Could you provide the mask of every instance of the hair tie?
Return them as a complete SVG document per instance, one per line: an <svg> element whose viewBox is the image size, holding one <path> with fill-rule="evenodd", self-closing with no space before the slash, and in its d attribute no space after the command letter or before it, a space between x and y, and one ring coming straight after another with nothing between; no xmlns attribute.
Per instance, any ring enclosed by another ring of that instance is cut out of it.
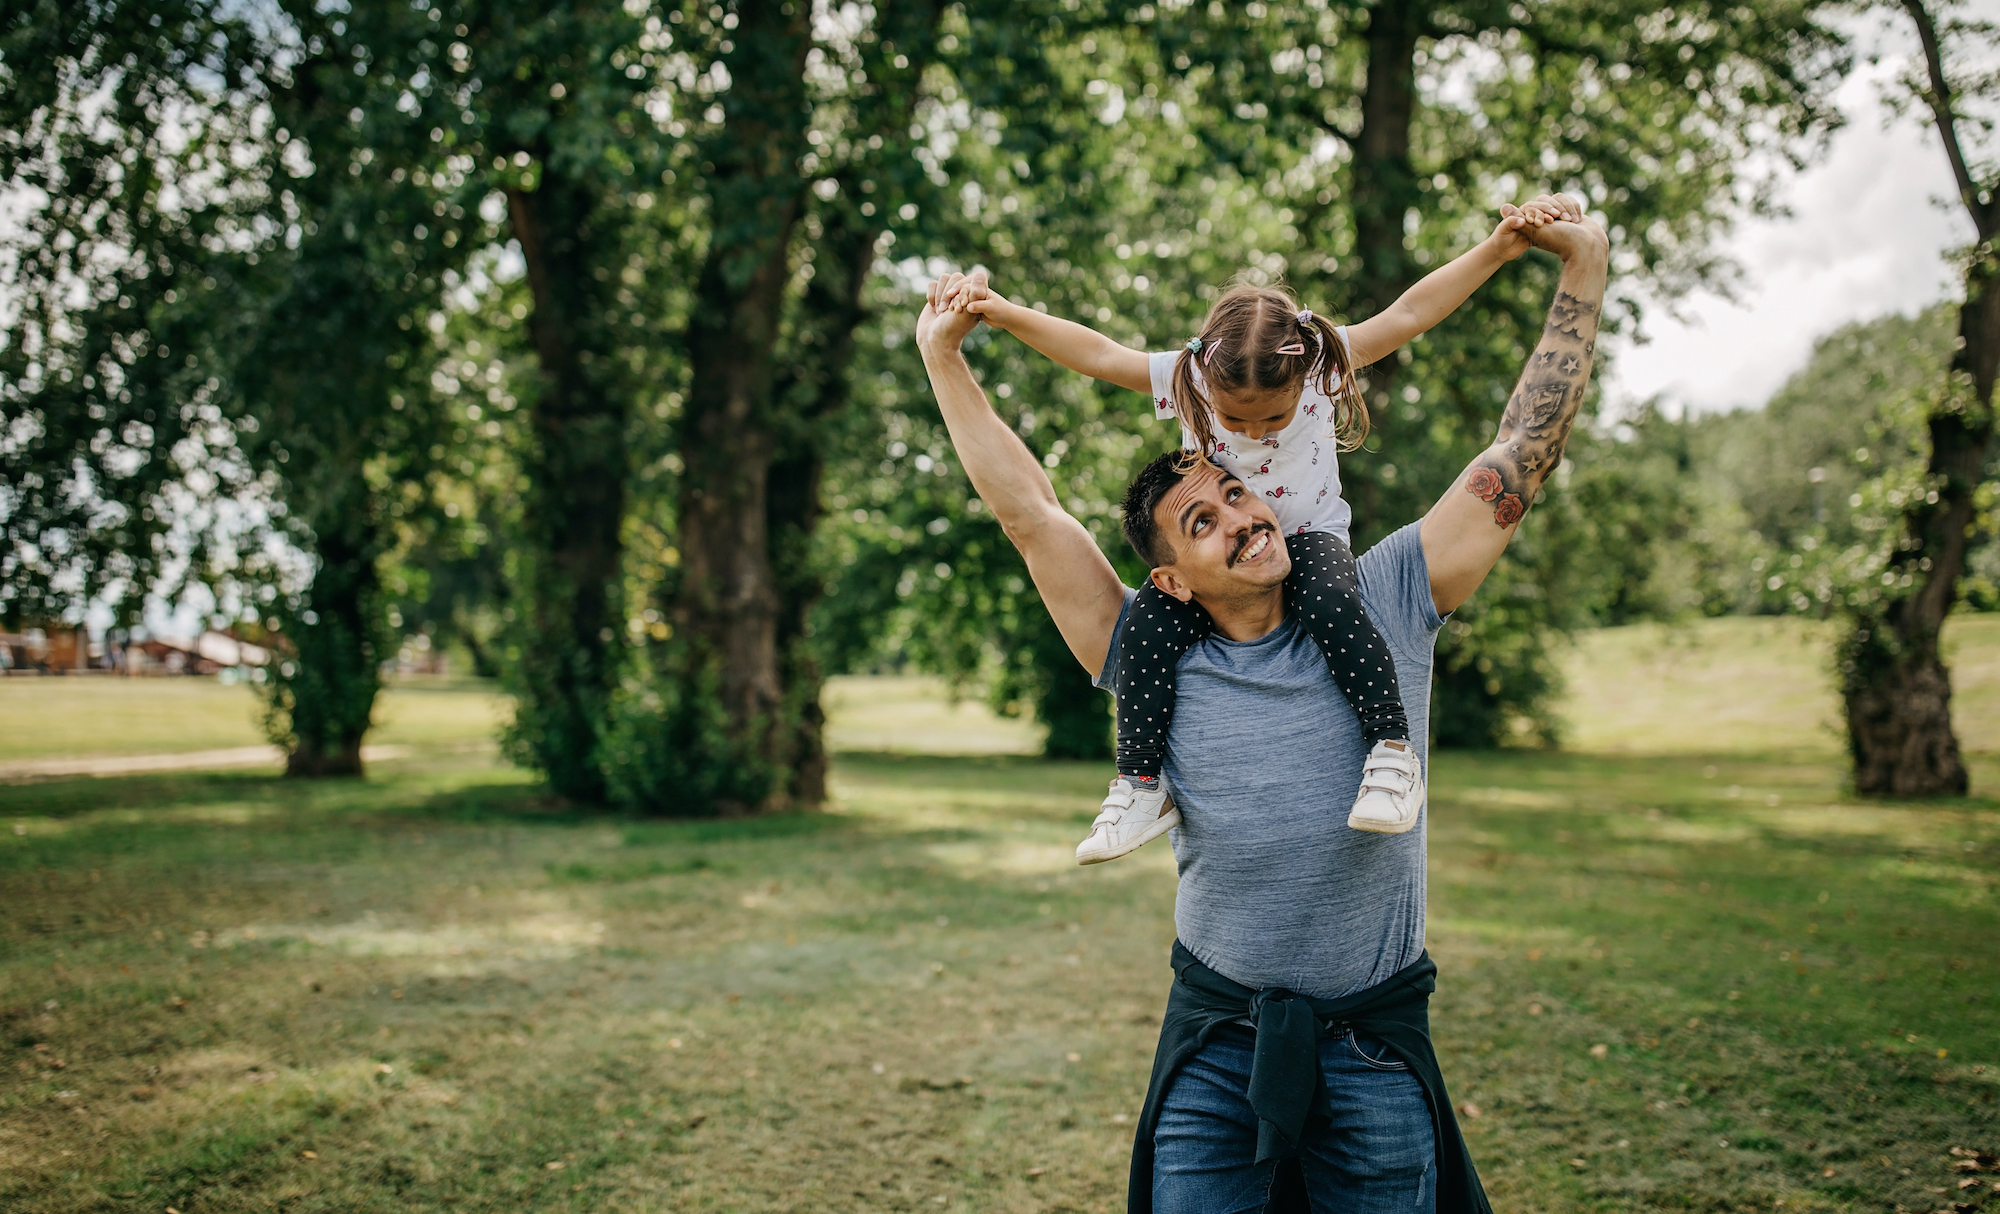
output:
<svg viewBox="0 0 2000 1214"><path fill-rule="evenodd" d="M1202 349L1204 344L1201 338L1197 337L1188 340L1185 344L1185 348L1190 354L1199 355Z"/></svg>
<svg viewBox="0 0 2000 1214"><path fill-rule="evenodd" d="M1296 313L1295 318L1298 324L1303 327L1311 324L1314 319L1313 313L1308 309L1304 309Z"/></svg>

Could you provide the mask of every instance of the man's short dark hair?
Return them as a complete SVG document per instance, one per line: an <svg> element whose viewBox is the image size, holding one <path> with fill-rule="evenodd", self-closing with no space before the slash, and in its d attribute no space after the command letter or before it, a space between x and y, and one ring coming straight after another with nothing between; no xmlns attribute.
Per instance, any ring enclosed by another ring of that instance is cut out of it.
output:
<svg viewBox="0 0 2000 1214"><path fill-rule="evenodd" d="M1124 498L1122 528L1125 537L1142 559L1155 568L1173 564L1176 555L1173 545L1157 524L1155 513L1158 503L1193 470L1195 457L1189 451L1177 450L1164 453L1147 464L1129 485Z"/></svg>

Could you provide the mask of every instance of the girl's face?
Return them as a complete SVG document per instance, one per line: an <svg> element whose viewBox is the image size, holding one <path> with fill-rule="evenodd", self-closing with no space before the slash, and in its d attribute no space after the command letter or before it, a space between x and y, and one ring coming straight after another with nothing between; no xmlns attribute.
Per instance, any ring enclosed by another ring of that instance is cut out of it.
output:
<svg viewBox="0 0 2000 1214"><path fill-rule="evenodd" d="M1219 423L1224 428L1255 441L1282 430L1294 420L1303 386L1302 381L1273 390L1244 389L1237 392L1213 392L1212 408Z"/></svg>

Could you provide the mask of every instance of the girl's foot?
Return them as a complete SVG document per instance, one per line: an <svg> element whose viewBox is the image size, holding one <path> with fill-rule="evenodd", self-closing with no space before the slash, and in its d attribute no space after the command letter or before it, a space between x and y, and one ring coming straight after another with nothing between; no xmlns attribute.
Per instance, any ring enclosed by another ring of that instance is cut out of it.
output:
<svg viewBox="0 0 2000 1214"><path fill-rule="evenodd" d="M1359 793L1348 820L1348 826L1357 830L1387 834L1402 834L1413 827L1425 802L1425 789L1422 769L1417 755L1406 741L1382 741L1373 746L1366 760Z"/></svg>
<svg viewBox="0 0 2000 1214"><path fill-rule="evenodd" d="M1160 778L1136 781L1121 775L1112 782L1088 837L1076 849L1077 862L1081 865L1101 863L1121 857L1141 847L1180 824L1181 816L1166 793Z"/></svg>

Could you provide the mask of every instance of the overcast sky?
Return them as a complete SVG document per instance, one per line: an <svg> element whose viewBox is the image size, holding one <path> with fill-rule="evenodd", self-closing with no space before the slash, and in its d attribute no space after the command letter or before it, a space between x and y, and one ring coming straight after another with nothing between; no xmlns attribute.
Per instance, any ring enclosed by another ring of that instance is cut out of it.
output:
<svg viewBox="0 0 2000 1214"><path fill-rule="evenodd" d="M1607 386L1614 402L1660 395L1670 405L1701 411L1760 406L1809 357L1813 339L1850 321L1895 312L1909 313L1958 291L1943 251L1971 240L1972 224L1954 200L1949 210L1937 204L1954 193L1950 171L1935 130L1909 115L1885 129L1878 82L1891 78L1896 64L1887 58L1878 68L1861 65L1837 95L1848 122L1817 165L1787 183L1781 194L1793 217L1742 223L1725 245L1745 271L1734 303L1705 293L1683 302L1679 321L1656 309L1646 327L1653 340L1640 347L1618 339ZM1883 48L1915 42L1894 25ZM1878 26L1857 31L1861 47L1883 36Z"/></svg>

